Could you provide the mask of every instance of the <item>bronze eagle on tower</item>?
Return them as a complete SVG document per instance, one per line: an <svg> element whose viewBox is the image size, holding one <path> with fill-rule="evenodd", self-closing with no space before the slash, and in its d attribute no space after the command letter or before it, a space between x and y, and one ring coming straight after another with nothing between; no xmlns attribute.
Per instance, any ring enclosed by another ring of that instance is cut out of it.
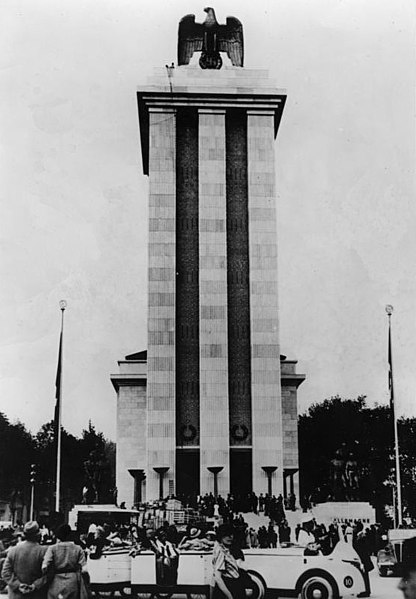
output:
<svg viewBox="0 0 416 599"><path fill-rule="evenodd" d="M179 23L178 38L178 66L187 65L195 52L202 51L199 63L202 69L220 69L222 65L221 52L226 52L233 66L243 67L243 28L241 23L236 17L227 17L226 24L219 24L216 18L214 8L208 7L203 10L208 14L203 23L195 23L195 15L191 14L184 16Z"/></svg>

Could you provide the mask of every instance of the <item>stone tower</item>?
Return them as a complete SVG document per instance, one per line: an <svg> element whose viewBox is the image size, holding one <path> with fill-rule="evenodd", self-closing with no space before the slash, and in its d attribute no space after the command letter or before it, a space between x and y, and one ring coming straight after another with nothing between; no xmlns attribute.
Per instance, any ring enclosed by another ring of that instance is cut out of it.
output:
<svg viewBox="0 0 416 599"><path fill-rule="evenodd" d="M132 458L123 464L140 486L140 498L150 499L169 494L186 495L210 492L243 494L251 491L277 494L284 491L284 420L282 406L278 308L275 164L274 145L287 95L270 81L267 71L234 66L206 70L192 65L156 69L148 84L138 91L140 130L144 173L149 176L149 236L147 373L141 365L134 375L132 363L145 363L145 359L121 362L121 373L112 377L120 398L123 392L128 408L119 417L117 450ZM124 430L134 421L138 440L129 446Z"/></svg>

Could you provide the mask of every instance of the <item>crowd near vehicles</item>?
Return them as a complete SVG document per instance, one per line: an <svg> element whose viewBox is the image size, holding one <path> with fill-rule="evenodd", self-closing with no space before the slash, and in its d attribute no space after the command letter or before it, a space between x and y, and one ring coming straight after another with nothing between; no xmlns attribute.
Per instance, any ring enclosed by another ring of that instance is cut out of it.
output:
<svg viewBox="0 0 416 599"><path fill-rule="evenodd" d="M129 526L132 524L138 525L141 514L140 511L132 509L133 510L122 509L112 505L94 504L92 505L76 505L69 513L68 522L72 529L76 529L80 534L88 531L89 526L93 523L97 525L102 525L107 522L111 521L118 526L122 525Z"/></svg>
<svg viewBox="0 0 416 599"><path fill-rule="evenodd" d="M85 504L75 505L73 509L69 512L68 522L72 529L76 529L80 533L86 533L92 523L100 525L111 522L117 526L129 526L133 524L137 526L142 526L149 522L154 529L161 525L166 521L172 524L182 526L196 522L200 522L202 519L197 510L186 508L179 508L180 502L173 500L166 502L166 506L163 510L156 505L152 507L143 507L136 509L127 509L118 507L113 505L97 504Z"/></svg>
<svg viewBox="0 0 416 599"><path fill-rule="evenodd" d="M306 556L303 548L294 545L288 547L273 549L252 549L244 550L247 575L246 594L249 599L264 599L267 593L267 597L296 597L300 596L304 599L336 599L340 597L353 597L364 591L364 582L359 560L350 550L344 552L335 548L333 553L328 556L318 555ZM99 594L105 591L119 591L123 594L136 594L142 597L162 596L169 597L174 594L186 594L189 598L210 596L210 585L212 577L212 553L191 551L180 553L173 583L169 586L161 585L158 576L155 554L149 551L129 554L128 549L106 550L98 560L88 560L92 591Z"/></svg>

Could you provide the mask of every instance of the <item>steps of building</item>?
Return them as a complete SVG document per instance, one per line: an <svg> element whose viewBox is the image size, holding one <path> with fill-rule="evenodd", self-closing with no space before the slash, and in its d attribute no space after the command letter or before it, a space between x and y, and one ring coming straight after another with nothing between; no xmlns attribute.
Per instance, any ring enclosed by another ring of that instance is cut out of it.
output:
<svg viewBox="0 0 416 599"><path fill-rule="evenodd" d="M265 516L263 512L256 514L252 512L247 513L243 513L242 515L248 526L255 529L256 531L262 526L268 527L271 519L267 516ZM304 514L300 508L298 508L294 511L285 510L285 516L291 529L291 541L295 543L295 539L294 532L296 527L301 521Z"/></svg>

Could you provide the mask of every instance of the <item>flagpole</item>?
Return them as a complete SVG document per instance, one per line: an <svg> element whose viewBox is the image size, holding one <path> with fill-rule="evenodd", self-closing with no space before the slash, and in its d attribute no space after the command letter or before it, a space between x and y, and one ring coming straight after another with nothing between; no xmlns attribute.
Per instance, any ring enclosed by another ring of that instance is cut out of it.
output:
<svg viewBox="0 0 416 599"><path fill-rule="evenodd" d="M55 511L60 512L60 490L61 468L61 414L62 392L62 383L63 375L62 377L63 349L64 312L67 305L66 300L60 300L59 305L61 312L61 327L59 353L57 379L59 375L58 386L56 390L57 396L57 405L56 416L57 422L55 423L57 436L56 478L56 492Z"/></svg>
<svg viewBox="0 0 416 599"><path fill-rule="evenodd" d="M399 528L402 524L402 505L401 484L400 461L399 447L398 426L396 415L394 392L393 367L392 348L391 339L391 318L393 311L393 306L387 304L386 311L388 318L389 327L388 330L388 348L389 370L390 403L392 413L394 428L395 452L396 489L397 511L397 519Z"/></svg>

